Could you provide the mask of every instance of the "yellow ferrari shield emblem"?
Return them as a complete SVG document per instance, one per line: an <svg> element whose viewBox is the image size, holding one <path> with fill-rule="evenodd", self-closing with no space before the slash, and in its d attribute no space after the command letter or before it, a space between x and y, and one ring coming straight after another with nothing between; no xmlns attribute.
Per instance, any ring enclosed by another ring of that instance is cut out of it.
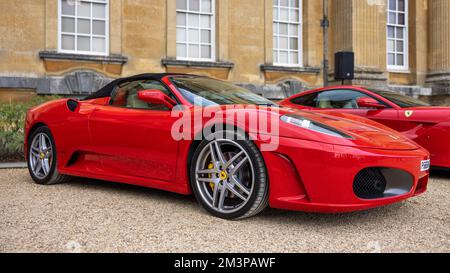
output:
<svg viewBox="0 0 450 273"><path fill-rule="evenodd" d="M405 111L405 116L408 118L412 116L414 112L415 111Z"/></svg>

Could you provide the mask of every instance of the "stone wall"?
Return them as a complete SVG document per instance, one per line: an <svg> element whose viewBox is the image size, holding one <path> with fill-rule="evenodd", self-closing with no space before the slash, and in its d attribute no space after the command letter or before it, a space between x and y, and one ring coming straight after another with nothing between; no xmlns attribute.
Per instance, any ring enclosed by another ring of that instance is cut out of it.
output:
<svg viewBox="0 0 450 273"><path fill-rule="evenodd" d="M99 79L109 79L141 73L162 72L194 73L231 81L248 87L271 98L280 98L294 92L322 85L322 60L323 42L320 20L322 16L322 0L302 0L303 24L303 67L281 67L273 65L272 48L273 19L272 12L272 0L216 0L216 61L207 63L201 62L185 62L176 60L176 0L110 0L110 57L68 55L57 53L58 17L58 0L24 0L19 1L0 1L3 16L0 26L0 95L15 90L33 91L39 94L62 93L90 93L98 86ZM450 18L450 0L409 0L409 70L401 72L387 71L386 66L386 0L330 0L330 76L332 80L334 52L342 50L354 50L356 60L356 79L349 83L365 85L410 86L416 96L450 94ZM68 79L74 78L87 79L87 83L67 84Z"/></svg>

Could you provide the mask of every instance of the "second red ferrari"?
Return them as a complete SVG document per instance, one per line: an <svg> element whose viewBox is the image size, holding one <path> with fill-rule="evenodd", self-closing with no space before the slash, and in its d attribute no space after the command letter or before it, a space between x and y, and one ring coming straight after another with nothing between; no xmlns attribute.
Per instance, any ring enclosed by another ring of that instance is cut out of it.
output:
<svg viewBox="0 0 450 273"><path fill-rule="evenodd" d="M421 101L408 96L386 90L371 88L367 88L352 86L336 86L313 90L298 94L283 101L279 104L286 106L303 110L312 110L333 115L337 115L345 113L365 117L385 125L400 132L408 138L413 140L428 150L431 154L431 163L433 167L450 168L450 107L433 107Z"/></svg>

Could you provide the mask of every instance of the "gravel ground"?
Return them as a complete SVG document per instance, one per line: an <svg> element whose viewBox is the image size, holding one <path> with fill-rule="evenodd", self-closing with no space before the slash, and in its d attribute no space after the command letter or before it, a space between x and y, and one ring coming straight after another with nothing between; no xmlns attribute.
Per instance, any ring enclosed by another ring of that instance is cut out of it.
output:
<svg viewBox="0 0 450 273"><path fill-rule="evenodd" d="M325 215L291 212L269 209L257 217L242 221L225 221L211 217L198 206L194 198L139 187L82 179L70 183L53 186L40 186L33 183L26 169L13 170L0 170L0 252L450 252L450 172L434 173L427 194L402 203L363 212L337 215Z"/></svg>

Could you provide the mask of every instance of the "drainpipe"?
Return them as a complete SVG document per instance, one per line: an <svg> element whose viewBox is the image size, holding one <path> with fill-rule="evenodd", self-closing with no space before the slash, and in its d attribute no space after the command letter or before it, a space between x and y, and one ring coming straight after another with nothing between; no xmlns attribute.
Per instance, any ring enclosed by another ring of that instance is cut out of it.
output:
<svg viewBox="0 0 450 273"><path fill-rule="evenodd" d="M328 80L328 62L329 64L328 57L329 37L328 33L329 25L330 25L328 17L328 0L323 0L323 18L321 21L321 26L323 29L323 83L324 87L328 86L329 85Z"/></svg>

